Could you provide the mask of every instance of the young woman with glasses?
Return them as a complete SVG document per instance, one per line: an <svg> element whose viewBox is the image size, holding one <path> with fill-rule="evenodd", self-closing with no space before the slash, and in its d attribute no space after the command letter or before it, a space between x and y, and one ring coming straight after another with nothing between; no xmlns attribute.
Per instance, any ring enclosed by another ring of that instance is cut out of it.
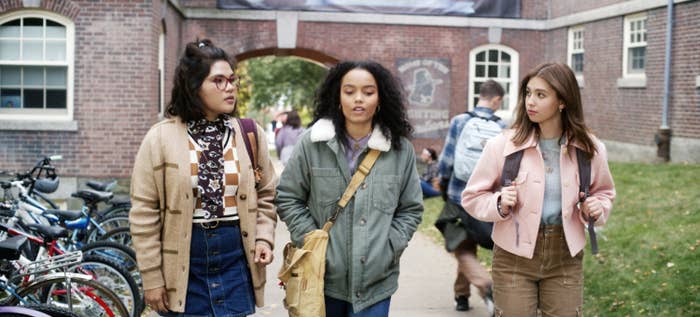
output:
<svg viewBox="0 0 700 317"><path fill-rule="evenodd" d="M167 109L169 118L153 126L146 135L136 157L131 185L132 208L130 212L131 232L145 291L145 303L163 316L242 316L255 313L254 305L262 306L265 277L265 266L271 262L276 216L272 202L277 179L268 155L266 138L263 129L257 126L257 153L257 166L262 169L262 175L257 181L237 117L236 101L239 81L234 72L235 64L224 51L207 40L188 43L176 69L172 97Z"/></svg>

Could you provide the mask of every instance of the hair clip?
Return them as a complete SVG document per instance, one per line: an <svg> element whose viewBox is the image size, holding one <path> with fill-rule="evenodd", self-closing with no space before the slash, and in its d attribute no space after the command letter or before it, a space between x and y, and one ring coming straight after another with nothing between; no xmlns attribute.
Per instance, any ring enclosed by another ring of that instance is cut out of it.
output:
<svg viewBox="0 0 700 317"><path fill-rule="evenodd" d="M199 48L202 48L206 46L207 45L203 42L200 42L198 45Z"/></svg>

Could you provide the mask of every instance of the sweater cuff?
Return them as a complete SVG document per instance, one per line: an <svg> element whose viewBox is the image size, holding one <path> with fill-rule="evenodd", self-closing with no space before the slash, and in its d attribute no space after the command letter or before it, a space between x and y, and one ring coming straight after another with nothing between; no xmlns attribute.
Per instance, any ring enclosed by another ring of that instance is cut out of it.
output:
<svg viewBox="0 0 700 317"><path fill-rule="evenodd" d="M142 280L144 290L154 289L165 286L165 284L162 272L161 267L156 267L149 270L143 270L140 272Z"/></svg>

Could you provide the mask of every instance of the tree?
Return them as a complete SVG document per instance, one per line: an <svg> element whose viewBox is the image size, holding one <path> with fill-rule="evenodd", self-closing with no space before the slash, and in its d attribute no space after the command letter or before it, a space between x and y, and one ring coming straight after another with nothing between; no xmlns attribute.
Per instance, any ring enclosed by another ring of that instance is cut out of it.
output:
<svg viewBox="0 0 700 317"><path fill-rule="evenodd" d="M285 57L265 56L267 57L254 58L240 62L238 72L241 77L241 90L239 90L239 99L240 109L253 110L258 113L263 112L265 108L271 107L281 104L285 106L290 106L301 113L311 113L315 91L325 77L327 70L318 64L294 57Z"/></svg>

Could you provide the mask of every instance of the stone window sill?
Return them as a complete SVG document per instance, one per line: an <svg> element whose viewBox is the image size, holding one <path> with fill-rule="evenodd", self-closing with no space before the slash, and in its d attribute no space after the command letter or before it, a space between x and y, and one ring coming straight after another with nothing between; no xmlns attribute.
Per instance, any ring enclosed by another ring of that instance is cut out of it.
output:
<svg viewBox="0 0 700 317"><path fill-rule="evenodd" d="M0 120L0 130L29 131L78 131L78 122L73 120L67 121L50 121L28 120Z"/></svg>
<svg viewBox="0 0 700 317"><path fill-rule="evenodd" d="M617 87L620 88L646 88L646 78L644 77L629 77L625 78L618 78L617 81Z"/></svg>

